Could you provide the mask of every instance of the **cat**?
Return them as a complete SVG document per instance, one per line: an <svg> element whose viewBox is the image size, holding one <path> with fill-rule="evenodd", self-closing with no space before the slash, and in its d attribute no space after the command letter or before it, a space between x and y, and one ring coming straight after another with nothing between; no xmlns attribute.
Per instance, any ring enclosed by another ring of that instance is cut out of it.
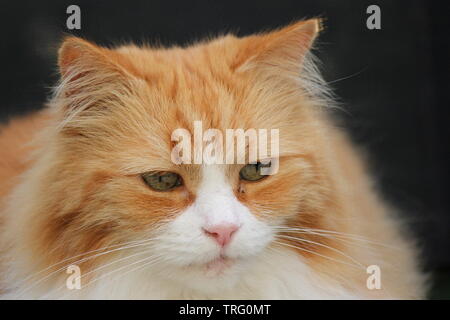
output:
<svg viewBox="0 0 450 320"><path fill-rule="evenodd" d="M98 46L81 38L67 37L60 48L58 62L61 79L47 107L40 111L11 121L0 129L0 249L0 290L2 299L423 299L426 292L426 278L421 270L415 242L405 229L395 210L378 195L363 159L344 132L335 125L329 111L335 104L329 89L317 70L311 50L322 26L319 19L309 19L269 32L242 37L228 35L186 46L170 48L128 45L111 49ZM229 164L174 164L170 156L175 143L171 138L173 131L182 128L192 133L194 121L201 121L204 130L214 128L218 130L259 128L279 130L278 173L265 176L260 173L261 163Z"/></svg>

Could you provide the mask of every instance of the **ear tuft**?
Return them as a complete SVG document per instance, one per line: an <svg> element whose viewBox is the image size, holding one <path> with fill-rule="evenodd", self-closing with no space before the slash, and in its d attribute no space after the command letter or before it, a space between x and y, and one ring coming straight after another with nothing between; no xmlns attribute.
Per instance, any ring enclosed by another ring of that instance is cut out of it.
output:
<svg viewBox="0 0 450 320"><path fill-rule="evenodd" d="M324 18L317 18L316 21L317 19L318 27L318 33L320 33L324 31L326 27L326 25L325 27L326 19Z"/></svg>

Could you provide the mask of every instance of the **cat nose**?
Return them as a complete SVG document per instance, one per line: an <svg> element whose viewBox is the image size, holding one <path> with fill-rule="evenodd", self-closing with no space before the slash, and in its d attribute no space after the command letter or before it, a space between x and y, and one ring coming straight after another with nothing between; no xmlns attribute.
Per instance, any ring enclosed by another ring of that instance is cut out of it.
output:
<svg viewBox="0 0 450 320"><path fill-rule="evenodd" d="M204 227L203 229L206 235L207 235L214 239L219 245L223 247L227 245L231 240L232 235L237 231L239 227L235 224L227 223L220 223L222 224L211 225L213 226Z"/></svg>

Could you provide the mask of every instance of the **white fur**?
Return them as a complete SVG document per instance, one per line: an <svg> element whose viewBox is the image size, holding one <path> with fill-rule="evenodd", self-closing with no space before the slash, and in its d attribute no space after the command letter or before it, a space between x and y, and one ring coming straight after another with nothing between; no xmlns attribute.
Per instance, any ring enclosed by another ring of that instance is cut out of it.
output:
<svg viewBox="0 0 450 320"><path fill-rule="evenodd" d="M74 289L70 291L62 286L44 293L40 291L34 290L19 298L72 299L349 299L362 298L340 287L332 285L325 281L305 264L297 254L287 249L277 249L277 251L268 250L256 257L251 262L247 261L246 268L237 268L220 281L214 281L215 289L208 292L203 291L198 284L190 283L191 287L187 287L179 282L180 278L186 281L189 277L181 271L172 271L170 280L166 278L167 272L163 266L155 266L136 272L131 272L124 276L120 273L101 280L94 286L90 286L79 290ZM226 286L226 281L233 280L233 277L237 277L231 286ZM14 293L2 298L17 298ZM199 280L199 278L190 278L191 283Z"/></svg>
<svg viewBox="0 0 450 320"><path fill-rule="evenodd" d="M103 269L96 274L98 280L89 285L82 280L82 288L70 290L66 288L65 283L67 275L63 276L50 288L46 286L38 286L24 291L24 287L20 287L3 298L47 298L51 299L68 298L95 299L259 299L273 299L356 298L352 294L325 281L304 263L299 255L288 249L269 247L274 235L270 226L256 218L245 206L238 201L225 177L222 167L215 165L207 165L202 169L203 177L196 201L174 220L157 230L157 236L148 255L134 251L135 259L126 259L127 255L114 256L111 262L118 261ZM240 227L224 250L212 239L205 234L202 229L205 225L223 222L236 224ZM208 267L207 263L221 256L222 254L233 260L233 264L225 269L218 266ZM149 263L147 267L139 268L141 258L147 258Z"/></svg>

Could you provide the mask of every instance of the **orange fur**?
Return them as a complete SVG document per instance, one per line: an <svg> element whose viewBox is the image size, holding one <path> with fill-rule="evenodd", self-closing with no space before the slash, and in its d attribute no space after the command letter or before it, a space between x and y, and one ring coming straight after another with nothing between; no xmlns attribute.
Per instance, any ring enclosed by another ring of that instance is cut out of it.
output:
<svg viewBox="0 0 450 320"><path fill-rule="evenodd" d="M139 239L145 230L152 230L178 214L194 201L201 176L199 165L175 165L170 161L171 132L179 127L192 131L194 120L202 120L204 129L215 128L222 130L237 128L280 128L280 173L258 182L239 182L238 175L241 165L228 165L227 175L238 199L263 221L282 220L286 226L319 229L363 235L396 246L399 250L372 245L357 247L331 237L305 234L303 243L287 238L280 240L293 246L312 268L331 281L373 297L385 297L384 290L367 293L365 287L366 273L323 257L345 260L338 250L365 264L382 264L384 280L392 295L405 298L423 298L422 278L417 270L414 246L401 235L397 221L389 215L391 211L376 195L360 158L353 150L344 134L334 128L322 104L327 95L323 88L315 97L314 90L304 87L313 79L306 77L307 52L320 28L317 21L306 21L271 33L243 38L228 36L184 48L155 49L126 46L115 49L106 49L77 38L67 38L61 48L59 63L63 79L48 110L9 123L0 132L0 198L5 202L15 185L30 184L12 199L2 212L4 234L2 246L8 244L12 255L26 255L32 270L38 270L69 257L131 239ZM170 193L150 191L140 178L139 174L151 170L175 171L183 177L184 186ZM101 263L100 257L82 267L88 269ZM286 232L286 236L297 237L296 232Z"/></svg>

